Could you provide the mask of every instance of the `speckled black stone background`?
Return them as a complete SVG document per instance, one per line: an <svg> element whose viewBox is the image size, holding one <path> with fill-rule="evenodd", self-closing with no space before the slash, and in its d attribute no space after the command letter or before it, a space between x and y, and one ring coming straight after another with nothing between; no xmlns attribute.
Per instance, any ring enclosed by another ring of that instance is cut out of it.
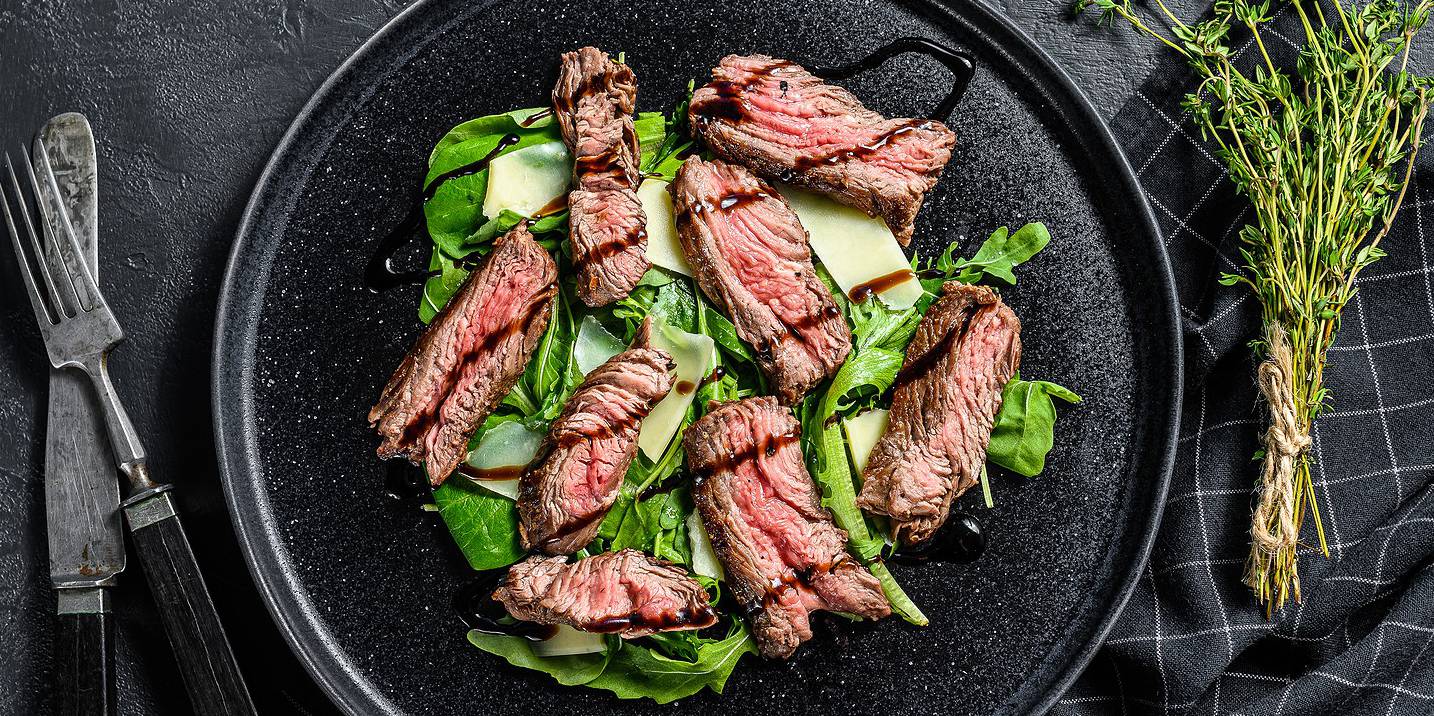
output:
<svg viewBox="0 0 1434 716"><path fill-rule="evenodd" d="M73 109L90 115L100 143L104 286L132 338L111 364L159 471L177 482L195 546L264 713L332 710L283 643L243 566L218 488L209 397L214 307L234 230L255 179L284 129L321 80L403 4L333 0L243 3L9 1L0 6L0 132L9 143L23 139L49 115ZM316 584L312 602L346 646L414 711L446 709L457 691L474 712L527 698L542 712L606 703L602 696L556 697L541 679L492 671L491 661L464 648L444 602L461 564L432 522L381 499L378 469L346 457L370 449L355 417L413 332L411 294L364 295L352 280L365 243L382 231L376 217L396 210L401 199L374 194L374 188L405 188L418 169L410 163L449 123L510 105L509 97L483 93L481 69L594 38L586 31L551 31L553 15L531 12L504 26L472 27L467 66L432 61L434 94L377 94L358 114L402 111L413 118L412 131L364 126L334 146L345 172L323 191L354 197L297 219L297 229L333 253L329 265L280 263L271 285L276 331L265 336L280 359L256 364L261 398L284 396L291 413L283 431L266 415L270 436L309 450L303 474L286 473L283 537L297 547L293 567ZM744 669L732 684L733 694L788 693L790 702L815 712L880 701L892 712L984 711L1010 693L1080 595L1093 554L1076 538L1039 550L1054 525L1072 535L1104 535L1119 491L1065 489L1054 481L1001 484L992 553L975 567L904 571L903 578L931 608L937 626L921 634L892 623L853 632L792 665ZM1048 260L1061 271L1034 272L1010 296L1027 320L1027 373L1053 375L1097 399L1068 424L1076 436L1056 456L1056 465L1109 464L1120 456L1103 435L1128 427L1115 418L1130 398L1116 372L1072 367L1062 359L1116 360L1131 324L1126 305L1093 305L1076 287L1115 275L1088 214L1072 203L1061 171L1034 174L1021 168L1063 161L1018 113L982 112L1011 106L989 75L973 89L957 120L967 183L946 182L934 203L963 207L927 216L928 228L968 242L992 224L1034 218L1065 220ZM41 475L44 356L6 258L0 294L0 420L11 439L0 443L0 471L8 480L0 499L0 681L4 713L43 713L48 693L52 599L46 580ZM698 10L677 36L622 43L613 29L627 3L594 20L595 39L626 48L643 74L643 107L665 107L681 84L720 54L699 46L781 52L804 38L815 61L906 31L907 16L877 3L852 3L849 9L783 7L763 32L745 31L751 10ZM1062 63L1106 116L1112 116L1147 72L1154 50L1143 43L1067 24L1063 0L1011 1L1000 7ZM137 567L119 590L121 689L125 713L186 713L187 706ZM856 85L881 110L919 113L939 92L895 97L877 75ZM1099 340L1059 329L1054 319L1086 310L1114 332ZM887 691L883 684L937 668L945 675L926 689ZM355 322L320 332L312 322L340 305ZM982 141L1020 149L1007 157L978 153ZM325 523L295 518L332 510L346 518ZM639 26L673 13L653 2ZM923 641L958 631L941 649L922 648ZM1038 564L1063 581L1053 587L1027 564ZM383 649L365 648L364 634L382 635ZM917 66L896 63L888 77Z"/></svg>

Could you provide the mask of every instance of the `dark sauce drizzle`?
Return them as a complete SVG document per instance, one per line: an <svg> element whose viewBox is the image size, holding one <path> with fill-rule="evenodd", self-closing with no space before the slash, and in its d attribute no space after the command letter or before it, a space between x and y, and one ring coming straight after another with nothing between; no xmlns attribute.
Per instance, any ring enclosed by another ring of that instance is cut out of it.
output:
<svg viewBox="0 0 1434 716"><path fill-rule="evenodd" d="M892 556L892 561L908 564L918 564L930 561L961 563L971 562L981 556L987 545L987 538L982 525L976 517L963 511L954 511L946 523L926 542L901 548Z"/></svg>
<svg viewBox="0 0 1434 716"><path fill-rule="evenodd" d="M399 502L425 502L432 501L432 491L423 469L403 460L393 460L386 463L385 492L392 499Z"/></svg>
<svg viewBox="0 0 1434 716"><path fill-rule="evenodd" d="M534 641L542 641L553 637L557 632L557 626L518 621L503 622L509 615L501 603L492 598L494 592L502 583L508 571L504 568L480 573L477 579L458 590L452 600L452 606L467 627L485 633L522 637Z"/></svg>
<svg viewBox="0 0 1434 716"><path fill-rule="evenodd" d="M854 302L861 303L875 295L881 293L901 284L917 275L914 271L908 268L898 270L857 285L848 292L849 298Z"/></svg>
<svg viewBox="0 0 1434 716"><path fill-rule="evenodd" d="M554 111L552 107L548 107L538 112L534 113L518 123L522 127L526 128L530 127L537 122L552 115Z"/></svg>
<svg viewBox="0 0 1434 716"><path fill-rule="evenodd" d="M699 387L704 387L721 380L726 376L727 372L724 366L718 364L711 373L706 376L701 382Z"/></svg>
<svg viewBox="0 0 1434 716"><path fill-rule="evenodd" d="M471 480L478 481L494 481L516 479L522 476L526 466L509 466L490 468L476 468L466 463L460 463L456 469L457 473Z"/></svg>
<svg viewBox="0 0 1434 716"><path fill-rule="evenodd" d="M876 68L894 56L910 53L922 54L932 58L946 66L953 73L953 85L947 95L932 113L928 115L928 119L947 120L963 96L975 72L975 62L972 56L921 37L904 37L895 40L877 49L861 60L843 65L810 68L811 73L826 80L840 80Z"/></svg>
<svg viewBox="0 0 1434 716"><path fill-rule="evenodd" d="M392 262L394 254L417 235L427 236L423 212L424 203L433 197L439 187L450 179L474 174L483 170L504 150L520 141L520 137L514 133L503 136L492 150L482 157L468 164L457 167L436 177L428 184L428 188L420 192L414 204L400 222L380 240L365 266L365 285L374 293L380 292L404 285L422 283L435 273L430 271L401 271L393 269Z"/></svg>

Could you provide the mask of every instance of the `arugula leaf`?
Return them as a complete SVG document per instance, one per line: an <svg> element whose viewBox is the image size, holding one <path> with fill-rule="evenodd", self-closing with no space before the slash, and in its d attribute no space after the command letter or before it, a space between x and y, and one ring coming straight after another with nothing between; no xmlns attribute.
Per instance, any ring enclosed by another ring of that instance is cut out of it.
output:
<svg viewBox="0 0 1434 716"><path fill-rule="evenodd" d="M699 295L697 301L699 308L697 316L699 320L698 332L712 337L720 349L738 361L752 363L755 369L755 356L750 347L738 335L734 324L725 316L720 313L703 297Z"/></svg>
<svg viewBox="0 0 1434 716"><path fill-rule="evenodd" d="M848 359L837 371L823 397L819 411L828 419L839 412L844 413L854 407L867 405L891 387L904 361L904 353L897 351L874 347L851 353Z"/></svg>
<svg viewBox="0 0 1434 716"><path fill-rule="evenodd" d="M446 480L433 494L440 514L458 546L474 570L480 571L508 566L520 560L526 553L518 539L518 516L515 503L481 488L464 478Z"/></svg>
<svg viewBox="0 0 1434 716"><path fill-rule="evenodd" d="M728 678L743 655L757 653L756 642L743 622L736 622L733 631L724 639L703 644L697 649L696 659L689 661L674 659L633 643L618 640L618 646L600 675L584 684L590 687L609 690L622 699L650 698L662 705L694 694L708 687L720 695Z"/></svg>
<svg viewBox="0 0 1434 716"><path fill-rule="evenodd" d="M1081 397L1065 387L1046 381L1024 381L1017 375L1004 387L1001 408L996 417L987 453L987 460L1026 477L1036 477L1043 470L1046 457L1053 445L1056 413L1053 397L1073 404L1081 402Z"/></svg>
<svg viewBox="0 0 1434 716"><path fill-rule="evenodd" d="M694 81L689 81L686 93L667 116L664 128L665 136L656 150L644 162L641 169L642 176L656 176L671 182L674 178L677 170L683 162L682 153L694 146L687 121L688 109L695 85ZM643 140L644 147L649 145Z"/></svg>
<svg viewBox="0 0 1434 716"><path fill-rule="evenodd" d="M617 532L612 538L609 548L612 552L628 548L641 550L658 558L687 566L691 566L691 552L686 529L686 515L693 509L688 491L684 487L655 495L647 499L629 503Z"/></svg>
<svg viewBox="0 0 1434 716"><path fill-rule="evenodd" d="M575 359L576 340L578 324L572 312L572 299L566 290L559 290L551 319L533 355L529 360L521 383L533 405L533 409L524 411L529 417L548 422L556 419L568 397L573 393L583 377Z"/></svg>
<svg viewBox="0 0 1434 716"><path fill-rule="evenodd" d="M1047 245L1051 238L1048 230L1043 223L1033 222L1025 225L1012 234L1007 227L1000 227L985 241L971 259L954 258L954 252L958 245L953 244L928 268L940 272L941 276L921 279L924 286L930 294L939 291L940 284L952 279L970 284L992 279L1010 286L1016 285L1016 278L1013 272L1014 267L1030 259Z"/></svg>

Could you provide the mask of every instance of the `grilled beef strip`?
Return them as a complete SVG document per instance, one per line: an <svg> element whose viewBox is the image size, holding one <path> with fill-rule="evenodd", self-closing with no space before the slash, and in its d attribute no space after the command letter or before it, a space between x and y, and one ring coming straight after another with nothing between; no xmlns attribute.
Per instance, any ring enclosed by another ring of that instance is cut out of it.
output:
<svg viewBox="0 0 1434 716"><path fill-rule="evenodd" d="M911 241L916 216L927 193L934 187L955 146L955 134L940 121L925 119L887 119L863 106L848 90L825 82L793 62L761 55L728 55L712 71L712 81L694 92L689 111L691 129L721 158L746 165L764 177L805 187L883 219L903 246Z"/></svg>
<svg viewBox="0 0 1434 716"><path fill-rule="evenodd" d="M785 658L812 635L809 613L816 610L840 611L870 618L888 617L891 608L877 579L845 552L847 537L821 505L819 492L804 465L800 448L800 427L791 412L771 397L755 397L720 406L692 425L683 436L688 465L695 475L694 499L737 601L747 612L761 653L768 658Z"/></svg>
<svg viewBox="0 0 1434 716"><path fill-rule="evenodd" d="M634 74L627 65L611 61L607 54L591 46L562 54L559 76L553 95L555 119L574 158L574 189L569 193L570 237L573 259L579 273L578 296L589 306L602 306L627 296L651 265L646 256L645 216L637 196L640 149L633 123L636 89Z"/></svg>
<svg viewBox="0 0 1434 716"><path fill-rule="evenodd" d="M538 459L521 477L517 503L520 520L519 529L524 548L554 555L571 554L591 542L601 522L617 498L627 469L635 456L641 421L672 388L673 358L663 350L647 347L648 328L645 324L633 348L618 354L590 372L565 405L562 414L553 422Z"/></svg>
<svg viewBox="0 0 1434 716"><path fill-rule="evenodd" d="M517 382L546 328L557 289L557 269L550 255L536 243L522 224L498 239L493 249L428 326L387 383L368 418L383 439L377 451L381 458L401 456L425 467L432 485L440 485L466 457L468 438Z"/></svg>
<svg viewBox="0 0 1434 716"><path fill-rule="evenodd" d="M756 348L756 359L785 403L794 404L811 388L839 368L851 350L851 333L828 288L816 275L805 230L783 197L742 166L691 158L685 160L669 190L673 198L678 236L703 293L730 316L740 336Z"/></svg>
<svg viewBox="0 0 1434 716"><path fill-rule="evenodd" d="M511 567L502 584L492 595L515 619L544 624L567 624L581 631L616 634L629 639L666 631L703 629L716 623L717 614L708 601L708 592L679 566L656 559L636 550L602 553L570 563L562 556L545 557L533 556Z"/></svg>
<svg viewBox="0 0 1434 716"><path fill-rule="evenodd" d="M1021 349L1019 319L991 288L950 282L943 287L942 295L928 310L908 347L903 367L896 380L888 427L874 448L865 469L858 505L867 511L890 517L897 538L908 545L928 541L947 519L953 500L978 482L996 414L1001 406L1003 388L1018 369Z"/></svg>

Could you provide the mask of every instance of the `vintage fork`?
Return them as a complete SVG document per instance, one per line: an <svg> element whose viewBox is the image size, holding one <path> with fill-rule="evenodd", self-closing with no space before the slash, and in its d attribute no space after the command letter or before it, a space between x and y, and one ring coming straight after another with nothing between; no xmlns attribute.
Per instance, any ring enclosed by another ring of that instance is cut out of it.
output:
<svg viewBox="0 0 1434 716"><path fill-rule="evenodd" d="M107 354L125 336L84 262L65 207L46 205L40 182L46 182L49 197L61 197L45 148L39 144L39 173L28 152L21 150L21 173L27 178L36 208L62 231L56 232L54 252L44 251L11 155L4 155L9 187L17 210L13 215L5 187L0 183L0 203L21 272L51 364L57 368L74 368L87 374L96 388L116 461L129 482L129 496L122 504L128 525L194 707L201 714L253 714L255 709L171 498L172 485L155 482L149 472L144 449L107 372Z"/></svg>

